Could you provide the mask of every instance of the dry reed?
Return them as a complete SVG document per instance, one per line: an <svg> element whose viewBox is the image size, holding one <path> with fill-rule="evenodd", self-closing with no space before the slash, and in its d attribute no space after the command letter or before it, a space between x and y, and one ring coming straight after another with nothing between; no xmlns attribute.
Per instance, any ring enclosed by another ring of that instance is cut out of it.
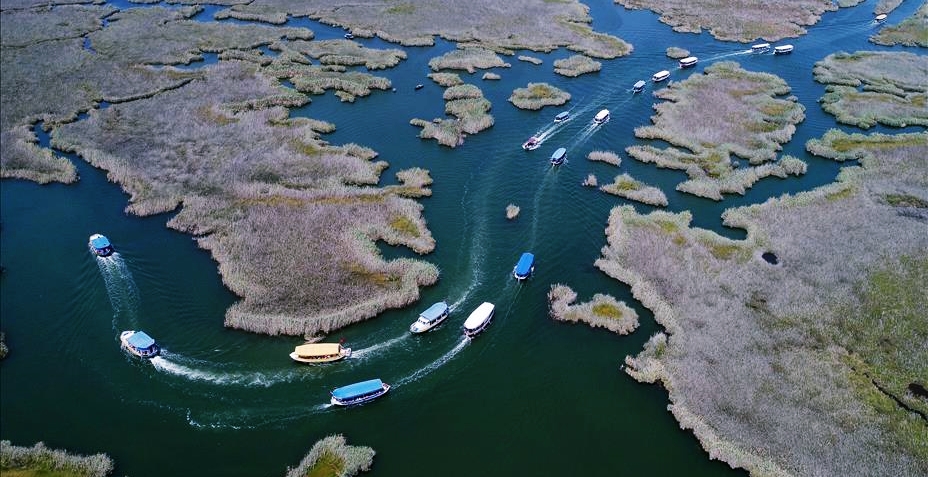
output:
<svg viewBox="0 0 928 477"><path fill-rule="evenodd" d="M32 447L13 446L10 441L4 440L0 442L0 469L19 475L57 475L61 473L83 477L102 477L108 475L112 472L114 464L111 458L105 454L97 454L89 456L74 455L62 450L49 449L41 442L37 443Z"/></svg>
<svg viewBox="0 0 928 477"><path fill-rule="evenodd" d="M428 73L428 77L434 81L437 85L444 87L448 87L460 85L464 83L460 76L456 73L438 72Z"/></svg>
<svg viewBox="0 0 928 477"><path fill-rule="evenodd" d="M545 83L528 83L527 87L523 88L516 88L508 99L513 105L521 109L532 110L536 110L541 109L546 106L558 106L564 104L572 98L570 94L552 85Z"/></svg>
<svg viewBox="0 0 928 477"><path fill-rule="evenodd" d="M560 284L553 284L548 294L550 316L558 321L584 322L593 327L602 327L621 335L628 335L638 327L638 317L636 311L608 294L595 294L591 301L574 305L577 295L570 287Z"/></svg>
<svg viewBox="0 0 928 477"><path fill-rule="evenodd" d="M684 58L690 56L689 50L677 47L668 47L666 50L666 56L673 59L679 59Z"/></svg>
<svg viewBox="0 0 928 477"><path fill-rule="evenodd" d="M602 63L583 55L573 55L571 57L554 61L554 72L561 75L569 77L576 77L584 74L601 71Z"/></svg>
<svg viewBox="0 0 928 477"><path fill-rule="evenodd" d="M668 204L667 197L659 188L647 185L633 178L628 173L616 176L613 183L601 186L600 190L607 193L628 199L637 201L645 204L664 207Z"/></svg>
<svg viewBox="0 0 928 477"><path fill-rule="evenodd" d="M913 15L907 18L897 25L887 26L881 29L877 34L870 37L871 42L882 45L898 45L928 47L928 3L923 3ZM877 11L881 9L878 6Z"/></svg>
<svg viewBox="0 0 928 477"><path fill-rule="evenodd" d="M592 151L587 156L588 160L595 161L603 162L617 166L621 166L621 158L615 153L611 151Z"/></svg>
<svg viewBox="0 0 928 477"><path fill-rule="evenodd" d="M509 204L506 208L506 218L510 220L514 219L519 215L520 211L520 207L513 204Z"/></svg>
<svg viewBox="0 0 928 477"><path fill-rule="evenodd" d="M335 477L348 477L356 475L360 472L368 472L373 464L373 459L376 453L372 448L365 446L349 446L342 434L328 436L316 442L310 451L296 467L287 469L286 477L305 477L309 475L331 475ZM320 467L326 468L320 472Z"/></svg>
<svg viewBox="0 0 928 477"><path fill-rule="evenodd" d="M598 186L598 182L597 178L593 173L589 173L582 183L583 186L588 187L594 187L594 188Z"/></svg>

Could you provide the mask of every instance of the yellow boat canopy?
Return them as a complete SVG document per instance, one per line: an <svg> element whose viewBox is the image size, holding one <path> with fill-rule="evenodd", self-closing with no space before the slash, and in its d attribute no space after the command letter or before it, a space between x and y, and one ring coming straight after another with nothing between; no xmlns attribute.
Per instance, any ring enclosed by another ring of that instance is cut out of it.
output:
<svg viewBox="0 0 928 477"><path fill-rule="evenodd" d="M341 345L337 343L316 343L312 344L306 344L298 346L294 349L297 355L302 358L310 358L331 356L340 354L341 349Z"/></svg>

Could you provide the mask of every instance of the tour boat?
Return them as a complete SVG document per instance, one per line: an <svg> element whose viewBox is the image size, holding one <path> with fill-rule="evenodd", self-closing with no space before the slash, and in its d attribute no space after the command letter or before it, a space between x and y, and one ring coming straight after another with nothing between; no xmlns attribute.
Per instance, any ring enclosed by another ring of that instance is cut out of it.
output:
<svg viewBox="0 0 928 477"><path fill-rule="evenodd" d="M94 234L90 236L88 244L90 251L96 255L102 257L106 257L110 255L114 252L114 248L108 239L104 236L100 234Z"/></svg>
<svg viewBox="0 0 928 477"><path fill-rule="evenodd" d="M644 88L646 84L646 82L642 80L638 80L633 86L633 92L638 93L636 92L641 92Z"/></svg>
<svg viewBox="0 0 928 477"><path fill-rule="evenodd" d="M465 335L469 337L474 337L485 329L491 321L495 311L495 307L492 303L484 302L472 312L464 323L463 327Z"/></svg>
<svg viewBox="0 0 928 477"><path fill-rule="evenodd" d="M415 86L415 90L419 90L423 88L425 86L422 84L418 84Z"/></svg>
<svg viewBox="0 0 928 477"><path fill-rule="evenodd" d="M679 60L679 64L681 68L687 68L695 66L698 62L698 58L694 56L690 56Z"/></svg>
<svg viewBox="0 0 928 477"><path fill-rule="evenodd" d="M656 73L652 76L652 80L655 82L660 82L665 80L669 78L670 76L670 72L666 70L663 70Z"/></svg>
<svg viewBox="0 0 928 477"><path fill-rule="evenodd" d="M785 45L783 45L774 47L774 54L779 55L788 54L792 52L793 50L793 45L789 44Z"/></svg>
<svg viewBox="0 0 928 477"><path fill-rule="evenodd" d="M351 348L346 348L338 343L310 343L294 347L294 351L289 355L294 361L311 364L326 363L337 361L351 356Z"/></svg>
<svg viewBox="0 0 928 477"><path fill-rule="evenodd" d="M523 143L522 148L527 151L535 150L540 146L540 142L535 136L529 138L526 142Z"/></svg>
<svg viewBox="0 0 928 477"><path fill-rule="evenodd" d="M331 391L331 405L347 406L365 403L384 395L389 391L390 385L382 382L380 379L372 379L337 388Z"/></svg>
<svg viewBox="0 0 928 477"><path fill-rule="evenodd" d="M156 344L154 339L142 331L128 330L130 331L123 331L120 336L121 347L130 353L141 358L152 358L156 356L160 353L160 347Z"/></svg>
<svg viewBox="0 0 928 477"><path fill-rule="evenodd" d="M351 33L345 33L344 36L345 39L354 39L354 35Z"/></svg>
<svg viewBox="0 0 928 477"><path fill-rule="evenodd" d="M603 109L594 116L593 122L599 124L606 122L610 117L610 113L608 109Z"/></svg>
<svg viewBox="0 0 928 477"><path fill-rule="evenodd" d="M552 155L550 159L551 164L555 166L562 164L566 159L566 149L562 147L556 150Z"/></svg>
<svg viewBox="0 0 928 477"><path fill-rule="evenodd" d="M446 319L450 311L449 307L446 302L442 301L434 304L420 314L418 319L410 326L410 332L415 333L422 333L430 330L437 326Z"/></svg>
<svg viewBox="0 0 928 477"><path fill-rule="evenodd" d="M565 111L560 113L555 116L554 121L555 122L557 123L565 121L569 119L569 112Z"/></svg>
<svg viewBox="0 0 928 477"><path fill-rule="evenodd" d="M515 267L514 266L513 274L516 279L521 281L527 279L534 272L534 254L525 251L521 256Z"/></svg>
<svg viewBox="0 0 928 477"><path fill-rule="evenodd" d="M887 14L883 13L884 14L880 14L875 17L875 21L878 23L880 23L884 22L887 18Z"/></svg>
<svg viewBox="0 0 928 477"><path fill-rule="evenodd" d="M760 43L751 46L751 52L754 53L761 53L769 51L770 47L770 43Z"/></svg>

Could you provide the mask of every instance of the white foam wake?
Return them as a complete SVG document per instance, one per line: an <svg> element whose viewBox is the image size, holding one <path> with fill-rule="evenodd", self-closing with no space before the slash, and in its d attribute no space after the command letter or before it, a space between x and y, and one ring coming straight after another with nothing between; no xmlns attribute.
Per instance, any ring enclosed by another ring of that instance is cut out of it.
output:
<svg viewBox="0 0 928 477"><path fill-rule="evenodd" d="M268 374L259 372L247 373L234 373L216 372L189 367L174 361L164 356L157 356L150 360L155 369L159 371L183 377L192 381L201 381L219 385L232 385L269 387L275 384L292 380L295 374L291 372L283 372Z"/></svg>
<svg viewBox="0 0 928 477"><path fill-rule="evenodd" d="M117 318L125 318L129 320L128 326L134 328L137 324L136 318L140 300L140 293L132 275L127 265L117 251L108 257L95 256L114 312L114 328Z"/></svg>
<svg viewBox="0 0 928 477"><path fill-rule="evenodd" d="M368 347L355 350L352 351L351 358L366 358L374 355L393 346L403 340L407 338L410 334L404 334L388 340Z"/></svg>
<svg viewBox="0 0 928 477"><path fill-rule="evenodd" d="M398 387L415 381L431 373L445 364L453 358L471 342L471 339L467 337L462 337L461 341L453 348L443 355L431 363L417 370L411 374L398 380L394 385Z"/></svg>

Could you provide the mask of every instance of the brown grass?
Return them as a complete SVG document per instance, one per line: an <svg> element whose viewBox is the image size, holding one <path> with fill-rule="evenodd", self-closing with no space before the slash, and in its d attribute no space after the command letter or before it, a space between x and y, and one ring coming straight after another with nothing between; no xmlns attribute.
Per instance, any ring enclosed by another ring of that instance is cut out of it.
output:
<svg viewBox="0 0 928 477"><path fill-rule="evenodd" d="M569 77L576 77L584 74L601 71L602 63L594 60L584 55L574 55L568 58L554 61L554 72L561 75Z"/></svg>
<svg viewBox="0 0 928 477"><path fill-rule="evenodd" d="M513 204L509 204L506 208L506 218L510 220L514 219L519 215L520 211L520 207Z"/></svg>
<svg viewBox="0 0 928 477"><path fill-rule="evenodd" d="M642 183L626 173L615 177L613 183L601 186L600 190L607 193L655 206L666 206L668 202L666 195L658 188Z"/></svg>
<svg viewBox="0 0 928 477"><path fill-rule="evenodd" d="M343 435L330 435L316 442L312 448L296 468L287 468L286 477L350 477L370 470L376 452L370 447L347 445L346 440Z"/></svg>
<svg viewBox="0 0 928 477"><path fill-rule="evenodd" d="M634 309L608 295L602 294L595 294L590 302L573 305L577 295L571 288L560 284L554 284L548 293L549 307L549 313L555 320L574 322L584 322L593 327L603 327L621 335L625 335L634 331L638 326L638 316Z"/></svg>
<svg viewBox="0 0 928 477"><path fill-rule="evenodd" d="M558 106L564 104L572 98L570 94L552 85L545 83L530 83L524 88L516 88L508 99L515 106L521 109L532 110L539 110L546 106Z"/></svg>

